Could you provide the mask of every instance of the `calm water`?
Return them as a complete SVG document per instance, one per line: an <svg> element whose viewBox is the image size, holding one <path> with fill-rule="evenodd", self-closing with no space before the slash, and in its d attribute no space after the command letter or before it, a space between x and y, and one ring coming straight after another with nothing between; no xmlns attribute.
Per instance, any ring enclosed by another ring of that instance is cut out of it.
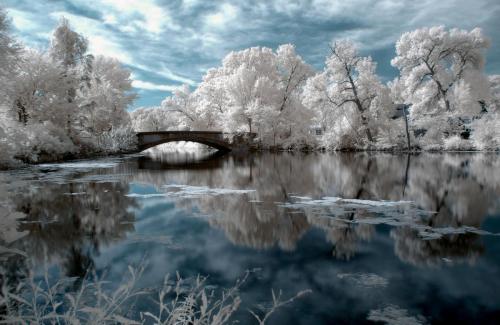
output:
<svg viewBox="0 0 500 325"><path fill-rule="evenodd" d="M26 252L36 273L40 273L46 260L53 276L82 277L90 270L115 281L122 279L129 264L136 265L147 259L148 265L139 286L153 288L162 283L164 274L178 272L185 277L209 275L208 282L215 287L230 287L248 270L254 271L242 289L243 306L235 316L242 323L254 323L246 309L270 302L271 288L281 289L285 298L305 289L313 292L273 315L271 324L369 323L373 320L391 320L406 323L499 323L500 317L500 154L425 154L414 156L383 154L258 154L246 157L168 153L160 157L129 157L44 165L22 170L0 173L0 245ZM22 255L0 253L0 264L11 280L15 281L25 266Z"/></svg>

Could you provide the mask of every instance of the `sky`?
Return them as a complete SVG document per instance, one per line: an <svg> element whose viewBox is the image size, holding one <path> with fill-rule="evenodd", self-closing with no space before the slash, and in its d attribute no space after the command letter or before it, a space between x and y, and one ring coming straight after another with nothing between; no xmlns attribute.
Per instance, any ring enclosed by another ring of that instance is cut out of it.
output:
<svg viewBox="0 0 500 325"><path fill-rule="evenodd" d="M255 0L251 1L165 0L0 0L0 6L6 8L12 20L13 34L27 46L45 50L50 43L51 33L62 16L66 17L74 29L89 39L89 49L92 54L110 56L118 59L132 71L133 85L139 96L132 108L158 105L176 87L187 83L194 89L209 68L220 66L224 56L230 52L254 46L265 46L275 49L279 44L291 43L296 45L297 52L310 64L319 70L323 69L325 58L328 54L328 45L332 40L348 38L355 42L363 55L370 55L378 63L377 70L383 81L392 80L399 72L389 64L395 53L395 43L402 33L426 26L442 25L466 29L480 27L491 40L491 46L487 53L486 74L500 74L500 0L330 0Z"/></svg>

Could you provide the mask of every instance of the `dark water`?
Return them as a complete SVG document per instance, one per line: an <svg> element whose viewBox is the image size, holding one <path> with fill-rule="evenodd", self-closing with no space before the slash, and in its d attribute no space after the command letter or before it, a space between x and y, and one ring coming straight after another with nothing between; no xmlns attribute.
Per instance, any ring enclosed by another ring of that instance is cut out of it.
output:
<svg viewBox="0 0 500 325"><path fill-rule="evenodd" d="M47 261L51 274L82 278L90 269L114 281L121 280L128 266L149 261L139 286L154 287L161 283L165 274L178 272L184 277L207 275L213 287L229 287L248 270L254 270L241 292L243 305L235 316L242 323L254 323L247 309L271 301L271 289L282 290L285 298L307 288L313 292L274 314L270 324L369 323L377 319L397 323L500 323L500 158L497 154L424 154L412 156L384 154L258 154L250 156L194 156L169 153L158 158L134 157L46 165L0 174L0 245L26 252L37 273ZM14 281L24 266L19 257L8 255L0 260L10 279Z"/></svg>

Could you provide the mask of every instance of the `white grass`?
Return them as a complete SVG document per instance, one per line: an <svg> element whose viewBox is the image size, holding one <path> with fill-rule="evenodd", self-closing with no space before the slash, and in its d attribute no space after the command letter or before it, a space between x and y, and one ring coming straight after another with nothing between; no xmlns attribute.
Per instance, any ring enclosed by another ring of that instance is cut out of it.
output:
<svg viewBox="0 0 500 325"><path fill-rule="evenodd" d="M229 323L241 304L239 292L252 272L248 270L242 279L238 280L234 286L228 289L215 290L206 284L206 278L198 276L194 281L185 281L178 273L172 281L169 275L165 276L162 286L157 289L140 289L135 285L144 272L144 266L134 268L129 265L127 277L115 288L111 282L98 279L96 273L83 279L78 290L67 290L78 278L67 278L51 284L47 270L41 281L36 281L34 275L30 274L19 284L13 286L3 283L0 298L0 308L4 315L0 317L0 324L148 324L152 323L169 325L180 324L215 325ZM260 313L248 310L260 324L265 324L271 314L281 307L290 303L310 291L302 291L290 299L281 301L281 291L278 296L272 291L273 300L272 307ZM152 299L154 308L146 310L133 309L137 302L143 302Z"/></svg>

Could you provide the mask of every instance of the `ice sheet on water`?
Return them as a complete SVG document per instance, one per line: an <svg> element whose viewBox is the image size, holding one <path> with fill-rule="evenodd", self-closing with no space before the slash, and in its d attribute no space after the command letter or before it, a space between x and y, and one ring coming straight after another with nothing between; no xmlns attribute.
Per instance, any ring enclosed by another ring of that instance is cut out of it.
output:
<svg viewBox="0 0 500 325"><path fill-rule="evenodd" d="M382 322L386 324L395 325L416 325L427 324L427 320L421 315L413 316L409 315L407 310L399 307L395 305L389 305L383 308L372 310L368 313L367 320L375 322Z"/></svg>
<svg viewBox="0 0 500 325"><path fill-rule="evenodd" d="M312 200L312 198L308 196L304 196L290 195L290 197L298 200Z"/></svg>
<svg viewBox="0 0 500 325"><path fill-rule="evenodd" d="M388 284L388 280L383 277L373 273L340 273L336 275L339 279L343 279L349 282L359 286L367 287L371 288L380 287L386 287Z"/></svg>
<svg viewBox="0 0 500 325"><path fill-rule="evenodd" d="M67 168L72 169L93 169L108 168L112 168L116 166L119 162L119 160L98 160L94 161L76 161L72 162L54 163L39 164L38 167L44 169L63 169Z"/></svg>
<svg viewBox="0 0 500 325"><path fill-rule="evenodd" d="M296 195L290 197L299 201L295 202L288 202L282 205L286 207L297 208L311 206L329 206L333 204L337 204L341 205L345 207L378 207L390 207L408 205L413 203L410 201L386 201L382 200L378 201L372 200L350 199L346 199L338 197L324 197L320 199L313 200L313 199L307 196L294 196Z"/></svg>
<svg viewBox="0 0 500 325"><path fill-rule="evenodd" d="M104 173L97 173L93 174L93 170L108 169L113 168L119 164L124 159L120 158L105 158L96 160L86 160L58 163L48 163L30 166L18 171L9 172L9 178L19 181L38 182L49 182L59 184L66 184L69 182L117 182L123 179L128 174Z"/></svg>
<svg viewBox="0 0 500 325"><path fill-rule="evenodd" d="M363 200L361 199L346 199L338 197L325 197L318 199L312 199L306 196L298 196L294 195L291 202L281 203L277 203L278 206L288 209L302 211L307 215L311 215L322 218L328 218L335 219L342 222L354 224L369 224L373 225L384 224L396 227L406 226L416 230L422 239L427 240L431 240L438 239L447 235L471 233L479 235L499 235L470 226L450 227L433 227L421 222L423 220L433 215L435 212L421 209L414 202L408 201ZM351 218L344 218L350 213Z"/></svg>
<svg viewBox="0 0 500 325"><path fill-rule="evenodd" d="M419 235L425 240L429 240L438 239L444 236L449 235L457 235L469 233L480 235L486 235L499 236L500 234L487 231L473 227L469 226L453 227L439 227L421 226L421 231L420 229Z"/></svg>
<svg viewBox="0 0 500 325"><path fill-rule="evenodd" d="M238 189L216 188L210 188L206 186L199 186L183 185L171 184L169 185L165 185L162 187L166 190L165 195L170 197L191 198L199 198L205 196L235 195L241 195L253 193L256 191L252 189Z"/></svg>

